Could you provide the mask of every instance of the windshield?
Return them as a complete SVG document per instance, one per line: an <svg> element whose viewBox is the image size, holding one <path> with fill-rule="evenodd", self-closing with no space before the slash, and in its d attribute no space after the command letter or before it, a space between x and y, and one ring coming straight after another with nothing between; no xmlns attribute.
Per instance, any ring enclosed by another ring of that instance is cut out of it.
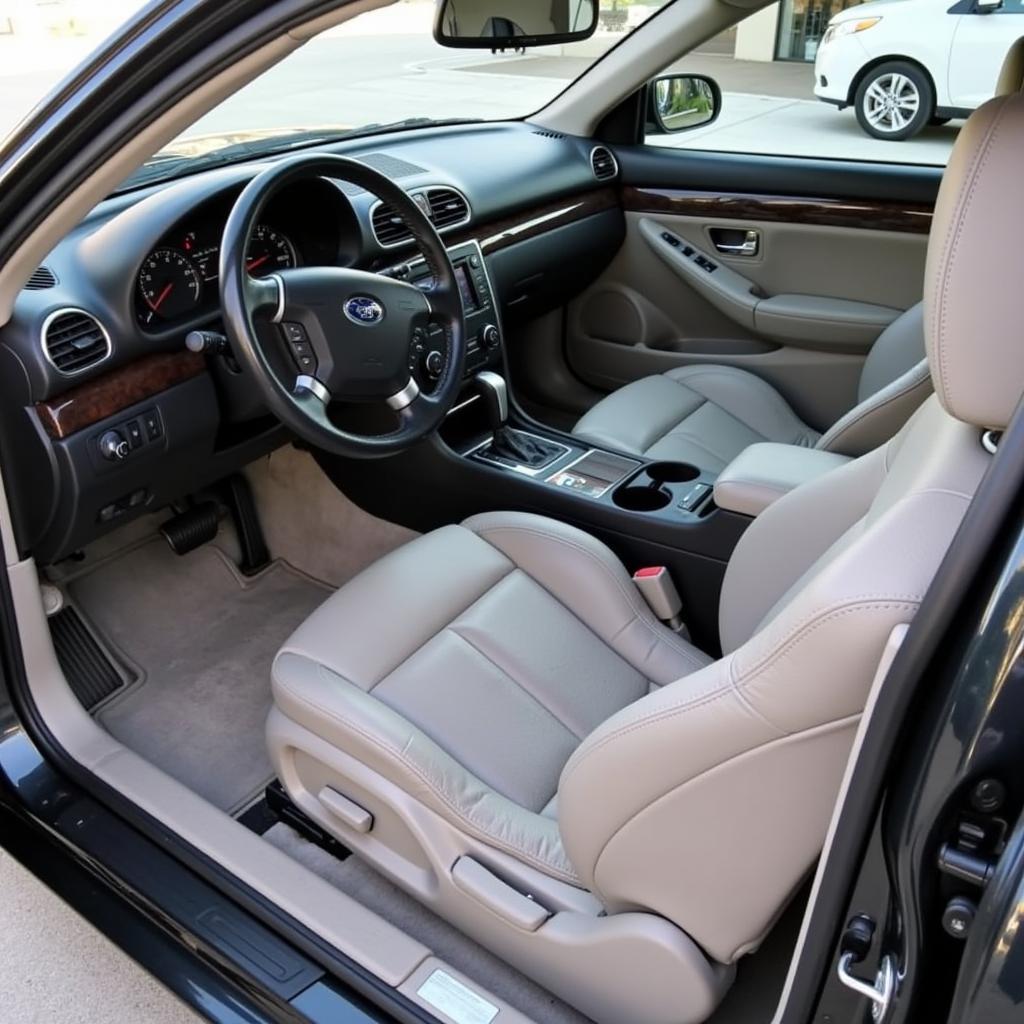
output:
<svg viewBox="0 0 1024 1024"><path fill-rule="evenodd" d="M363 132L445 121L501 120L525 117L543 107L606 52L670 1L640 2L633 0L600 0L599 29L590 40L529 50L523 53L447 49L433 41L434 0L400 0L390 6L368 12L318 36L197 121L128 180L126 186L173 176L201 165ZM14 87L0 103L0 134L9 131L34 103L115 26L144 5L130 0L14 0L0 0L0 39L9 57L0 71ZM12 31L7 39L2 32L7 7L11 7Z"/></svg>

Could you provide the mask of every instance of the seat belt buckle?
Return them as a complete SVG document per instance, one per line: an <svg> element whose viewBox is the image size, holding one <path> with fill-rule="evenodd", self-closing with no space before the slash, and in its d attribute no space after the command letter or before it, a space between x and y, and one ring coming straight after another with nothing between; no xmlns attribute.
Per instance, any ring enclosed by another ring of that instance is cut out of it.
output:
<svg viewBox="0 0 1024 1024"><path fill-rule="evenodd" d="M655 616L663 623L676 632L680 632L685 629L681 615L682 601L666 566L652 566L638 569L633 575L634 583Z"/></svg>

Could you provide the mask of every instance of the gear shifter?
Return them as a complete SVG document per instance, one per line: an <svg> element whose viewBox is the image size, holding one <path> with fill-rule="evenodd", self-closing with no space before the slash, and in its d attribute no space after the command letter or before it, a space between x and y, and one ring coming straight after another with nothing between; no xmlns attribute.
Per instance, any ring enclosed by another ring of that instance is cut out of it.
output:
<svg viewBox="0 0 1024 1024"><path fill-rule="evenodd" d="M492 371L481 371L475 378L484 402L489 427L492 433L492 438L487 450L492 456L529 468L542 466L553 460L563 449L559 446L508 427L508 402L507 385L504 378Z"/></svg>

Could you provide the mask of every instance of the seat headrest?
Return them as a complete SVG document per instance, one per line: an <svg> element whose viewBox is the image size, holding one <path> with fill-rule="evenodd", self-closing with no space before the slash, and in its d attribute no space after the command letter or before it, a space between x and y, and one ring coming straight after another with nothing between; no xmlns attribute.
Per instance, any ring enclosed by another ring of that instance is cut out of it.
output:
<svg viewBox="0 0 1024 1024"><path fill-rule="evenodd" d="M1024 36L1013 43L1008 51L1001 68L995 92L996 96L1010 95L1024 89Z"/></svg>
<svg viewBox="0 0 1024 1024"><path fill-rule="evenodd" d="M926 345L935 391L946 411L961 421L986 429L1002 429L1007 425L1024 390L1024 272L1021 242L1024 237L1024 193L1019 172L1024 163L1024 94L1017 93L992 99L971 115L958 137L939 191L928 250L924 296Z"/></svg>

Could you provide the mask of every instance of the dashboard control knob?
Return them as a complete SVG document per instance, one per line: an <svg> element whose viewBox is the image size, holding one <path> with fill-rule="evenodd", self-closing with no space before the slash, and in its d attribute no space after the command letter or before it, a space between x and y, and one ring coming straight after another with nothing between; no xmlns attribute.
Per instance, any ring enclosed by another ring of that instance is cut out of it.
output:
<svg viewBox="0 0 1024 1024"><path fill-rule="evenodd" d="M130 446L128 440L117 430L109 430L102 435L99 440L99 449L102 456L110 461L122 461L130 454Z"/></svg>
<svg viewBox="0 0 1024 1024"><path fill-rule="evenodd" d="M500 343L500 334L497 327L493 324L488 324L481 330L481 339L485 348L489 351L495 350Z"/></svg>
<svg viewBox="0 0 1024 1024"><path fill-rule="evenodd" d="M427 354L424 365L427 373L430 378L435 380L440 377L444 367L444 359L440 351L434 350Z"/></svg>

